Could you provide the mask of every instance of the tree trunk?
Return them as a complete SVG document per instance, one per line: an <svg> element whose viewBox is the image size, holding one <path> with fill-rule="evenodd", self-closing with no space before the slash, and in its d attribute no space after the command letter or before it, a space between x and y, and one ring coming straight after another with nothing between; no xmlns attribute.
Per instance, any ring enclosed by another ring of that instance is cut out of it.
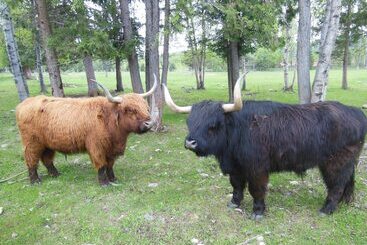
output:
<svg viewBox="0 0 367 245"><path fill-rule="evenodd" d="M26 80L28 80L32 79L32 71L30 67L26 66L24 66L23 69L23 73Z"/></svg>
<svg viewBox="0 0 367 245"><path fill-rule="evenodd" d="M348 68L349 50L350 37L350 33L351 19L350 20L351 11L352 5L351 7L351 2L348 2L347 16L346 27L344 35L344 48L343 53L344 51L343 58L343 65L342 84L342 89L346 90L347 88L348 90L347 72Z"/></svg>
<svg viewBox="0 0 367 245"><path fill-rule="evenodd" d="M40 40L39 29L37 26L35 41L36 48L35 46L36 60L36 67L38 74L38 79L40 84L41 92L42 94L47 93L47 90L44 81L42 66L42 60L41 49Z"/></svg>
<svg viewBox="0 0 367 245"><path fill-rule="evenodd" d="M31 0L31 5L33 17L32 20L33 25L35 29L35 45L36 65L36 69L38 74L38 78L40 85L41 92L42 94L47 93L47 90L44 81L43 73L42 68L42 60L41 47L40 28L36 15L37 11L35 5L35 0Z"/></svg>
<svg viewBox="0 0 367 245"><path fill-rule="evenodd" d="M299 21L298 30L297 53L297 70L299 103L302 104L309 103L311 100L310 72L310 41L311 23L310 0L298 0L299 8Z"/></svg>
<svg viewBox="0 0 367 245"><path fill-rule="evenodd" d="M326 97L328 81L328 76L331 63L331 57L335 42L337 34L339 23L340 16L341 0L329 0L327 3L328 5L325 18L323 25L327 25L321 29L327 33L321 33L321 48L320 48L318 64L317 64L315 76L312 88L312 97L311 102L314 103L320 101L324 101Z"/></svg>
<svg viewBox="0 0 367 245"><path fill-rule="evenodd" d="M92 56L86 53L85 53L84 57L83 62L85 69L88 86L88 96L93 97L97 96L98 95L98 91L96 83L94 82L96 79L94 70L93 65L93 61Z"/></svg>
<svg viewBox="0 0 367 245"><path fill-rule="evenodd" d="M165 13L164 28L164 35L163 52L163 56L162 75L162 84L163 84L167 85L167 81L169 62L169 39L171 26L170 28L170 0L165 0L165 10L164 15Z"/></svg>
<svg viewBox="0 0 367 245"><path fill-rule="evenodd" d="M348 64L349 48L349 29L345 35L345 39L346 38L344 42L343 66L342 83L342 89L346 90L347 88L348 90L347 72L348 68Z"/></svg>
<svg viewBox="0 0 367 245"><path fill-rule="evenodd" d="M147 91L153 85L154 81L154 76L155 74L159 83L160 78L159 71L159 54L158 50L159 42L159 2L155 0L145 0L146 12L146 77ZM163 96L160 84L159 84L150 101L151 115L152 119L154 123L152 130L158 132L164 129L162 122L163 102Z"/></svg>
<svg viewBox="0 0 367 245"><path fill-rule="evenodd" d="M242 58L243 66L243 74L245 74L243 79L242 86L241 90L244 91L246 90L246 76L248 75L246 75L248 72L246 66L246 58L244 57Z"/></svg>
<svg viewBox="0 0 367 245"><path fill-rule="evenodd" d="M290 23L285 23L285 44L283 52L283 64L284 82L284 89L282 90L286 91L291 90L290 86L289 85L289 46L291 41L290 30Z"/></svg>
<svg viewBox="0 0 367 245"><path fill-rule="evenodd" d="M235 83L239 77L239 57L238 42L236 41L230 41L229 44L228 56L229 58L229 68L228 73L231 74L227 77L229 77L228 83L229 99L230 102L233 102L233 92L235 84Z"/></svg>
<svg viewBox="0 0 367 245"><path fill-rule="evenodd" d="M118 56L116 56L115 59L115 64L116 80L116 90L117 92L121 92L124 91L122 80L121 69L121 58Z"/></svg>
<svg viewBox="0 0 367 245"><path fill-rule="evenodd" d="M0 24L3 29L6 46L9 62L14 79L17 89L20 101L22 101L29 96L29 92L28 87L26 81L23 76L22 68L19 56L18 49L14 35L14 30L12 20L10 15L9 10L5 2L1 1L0 4Z"/></svg>
<svg viewBox="0 0 367 245"><path fill-rule="evenodd" d="M130 74L132 85L133 91L136 93L142 93L143 89L140 76L138 58L136 51L135 45L135 41L133 35L132 22L131 22L129 6L129 0L120 0L121 19L122 19L124 34L124 41L125 45L131 46L131 48L127 58L129 67Z"/></svg>
<svg viewBox="0 0 367 245"><path fill-rule="evenodd" d="M59 66L56 52L54 48L48 46L48 40L52 33L51 27L49 21L46 2L45 0L35 0L38 16L38 20L40 27L40 31L44 49L45 49L46 62L51 83L52 95L58 97L64 97L63 85L60 73L60 69Z"/></svg>

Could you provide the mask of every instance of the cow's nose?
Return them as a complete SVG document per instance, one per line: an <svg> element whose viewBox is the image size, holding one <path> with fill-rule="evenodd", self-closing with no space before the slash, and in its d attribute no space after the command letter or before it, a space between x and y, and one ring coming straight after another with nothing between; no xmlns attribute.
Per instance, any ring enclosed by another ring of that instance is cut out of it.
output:
<svg viewBox="0 0 367 245"><path fill-rule="evenodd" d="M186 140L185 143L185 148L190 149L195 149L197 146L197 144L196 140Z"/></svg>
<svg viewBox="0 0 367 245"><path fill-rule="evenodd" d="M153 126L153 121L151 120L144 122L144 126L149 129Z"/></svg>

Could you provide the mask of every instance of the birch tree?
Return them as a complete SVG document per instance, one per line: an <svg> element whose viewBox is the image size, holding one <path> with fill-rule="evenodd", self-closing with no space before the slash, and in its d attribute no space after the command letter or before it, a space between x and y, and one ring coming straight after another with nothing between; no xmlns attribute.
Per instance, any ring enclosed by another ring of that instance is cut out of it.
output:
<svg viewBox="0 0 367 245"><path fill-rule="evenodd" d="M297 71L298 89L299 103L302 104L309 103L311 100L310 74L310 46L311 24L311 19L310 0L298 0L299 14L298 36L297 41Z"/></svg>
<svg viewBox="0 0 367 245"><path fill-rule="evenodd" d="M319 54L319 59L317 64L315 76L314 81L312 87L312 95L311 102L314 103L320 101L324 101L326 97L327 88L328 82L328 76L331 63L331 55L334 47L338 29L339 25L341 2L341 0L328 0L325 13L324 22L321 31L321 36Z"/></svg>
<svg viewBox="0 0 367 245"><path fill-rule="evenodd" d="M23 75L22 68L20 60L17 46L14 34L14 30L12 20L9 11L8 7L4 1L0 0L0 24L2 27L4 34L8 57L15 83L17 88L18 95L21 102L29 96L29 92L27 84L25 79Z"/></svg>

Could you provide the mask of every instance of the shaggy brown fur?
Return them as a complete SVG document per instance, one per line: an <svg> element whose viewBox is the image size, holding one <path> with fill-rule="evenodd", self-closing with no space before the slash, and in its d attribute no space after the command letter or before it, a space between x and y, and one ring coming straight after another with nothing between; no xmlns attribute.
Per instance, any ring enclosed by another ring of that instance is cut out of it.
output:
<svg viewBox="0 0 367 245"><path fill-rule="evenodd" d="M58 98L42 96L38 96L26 99L16 107L16 118L24 149L24 157L29 170L30 182L40 182L37 172L37 166L40 159L48 170L50 175L55 176L59 174L53 164L55 151L66 153L88 152L92 162L98 171L99 180L102 185L109 184L109 181L115 181L115 177L112 169L115 159L124 152L128 135L132 132L139 133L143 133L149 130L146 123L150 120L149 107L146 101L140 96L136 94L127 94L123 96L123 102L119 104L109 102L105 97L85 98Z"/></svg>

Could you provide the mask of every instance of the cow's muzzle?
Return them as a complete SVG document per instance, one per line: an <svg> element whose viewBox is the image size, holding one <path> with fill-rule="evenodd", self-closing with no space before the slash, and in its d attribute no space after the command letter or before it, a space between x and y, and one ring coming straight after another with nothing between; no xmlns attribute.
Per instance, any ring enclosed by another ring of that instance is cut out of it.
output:
<svg viewBox="0 0 367 245"><path fill-rule="evenodd" d="M195 150L197 146L197 144L196 140L186 140L185 143L185 147L186 149Z"/></svg>
<svg viewBox="0 0 367 245"><path fill-rule="evenodd" d="M154 123L153 122L152 120L148 120L150 121L145 121L143 124L142 122L139 128L140 129L140 133L143 133L148 131L152 128Z"/></svg>

